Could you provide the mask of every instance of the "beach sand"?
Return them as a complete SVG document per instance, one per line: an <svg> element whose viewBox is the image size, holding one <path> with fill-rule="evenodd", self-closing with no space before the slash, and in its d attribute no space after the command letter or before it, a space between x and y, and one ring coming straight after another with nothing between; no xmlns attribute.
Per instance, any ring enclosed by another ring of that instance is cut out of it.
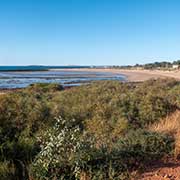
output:
<svg viewBox="0 0 180 180"><path fill-rule="evenodd" d="M121 74L125 76L129 82L140 82L145 81L150 79L165 78L173 78L180 81L180 70L167 71L159 70L133 70L115 69L99 69L91 68L93 69L88 68L86 69L63 69L63 71L81 71L98 72L108 72L117 74ZM61 68L60 72L62 70Z"/></svg>
<svg viewBox="0 0 180 180"><path fill-rule="evenodd" d="M80 71L95 72L108 72L113 73L117 75L118 74L123 75L125 76L127 81L130 82L140 82L145 81L150 79L165 78L173 78L179 81L180 81L180 70L165 71L161 70L133 70L115 69L103 69L89 68L81 69L83 68L78 68L76 69L56 69L56 71L74 71L78 72L76 71L82 72ZM12 92L12 89L10 90L0 90L0 95L7 94L5 93ZM13 90L13 91L17 91L15 90L17 89Z"/></svg>

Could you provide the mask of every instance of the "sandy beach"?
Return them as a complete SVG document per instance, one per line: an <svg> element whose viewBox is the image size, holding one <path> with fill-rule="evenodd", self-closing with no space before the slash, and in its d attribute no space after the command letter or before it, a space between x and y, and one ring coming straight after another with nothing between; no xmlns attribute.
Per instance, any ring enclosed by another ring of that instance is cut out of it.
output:
<svg viewBox="0 0 180 180"><path fill-rule="evenodd" d="M131 82L142 82L150 79L165 78L173 78L179 81L180 81L180 70L165 71L159 70L133 70L115 69L105 69L87 68L79 68L75 69L54 69L54 70L59 71L66 71L85 72L106 72L113 73L117 75L122 75L126 77L126 81ZM9 90L3 89L1 90L0 91L0 95L6 94L6 93L14 91L17 91L17 89ZM51 70L53 71L53 69Z"/></svg>
<svg viewBox="0 0 180 180"><path fill-rule="evenodd" d="M90 69L86 68L88 69L63 69L63 71L81 71L98 72L108 72L117 74L121 74L127 77L127 81L132 82L139 82L148 80L154 78L152 79L163 78L173 78L180 81L180 70L165 71L161 70L133 70L115 69L96 69L94 68Z"/></svg>

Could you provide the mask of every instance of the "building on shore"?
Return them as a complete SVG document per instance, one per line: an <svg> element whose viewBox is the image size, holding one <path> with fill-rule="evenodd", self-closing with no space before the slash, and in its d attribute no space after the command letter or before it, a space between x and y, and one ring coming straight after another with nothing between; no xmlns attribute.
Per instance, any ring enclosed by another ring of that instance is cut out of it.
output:
<svg viewBox="0 0 180 180"><path fill-rule="evenodd" d="M180 67L178 64L175 64L171 66L173 67L171 68L175 69L179 69Z"/></svg>

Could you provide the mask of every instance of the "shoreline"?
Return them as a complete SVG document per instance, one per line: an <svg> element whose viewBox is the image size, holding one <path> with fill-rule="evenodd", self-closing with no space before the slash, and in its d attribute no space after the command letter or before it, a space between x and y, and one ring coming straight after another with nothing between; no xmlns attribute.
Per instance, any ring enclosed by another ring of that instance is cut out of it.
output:
<svg viewBox="0 0 180 180"><path fill-rule="evenodd" d="M180 70L167 71L159 70L139 70L131 69L133 70L117 69L94 69L96 68L89 69L91 68L84 69L80 69L76 68L78 69L59 69L59 71L80 71L97 72L107 72L115 74L117 74L125 76L126 80L129 82L142 82L150 79L165 78L173 78L179 81L180 81ZM58 70L57 68L56 70Z"/></svg>
<svg viewBox="0 0 180 180"><path fill-rule="evenodd" d="M82 72L84 71L89 72L93 72L110 73L124 76L125 82L142 82L150 79L167 78L173 78L177 80L178 81L180 81L180 70L165 71L161 70L139 70L131 69L133 70L117 69L106 69L86 68L80 69L82 68L76 68L72 69L54 69L57 71L67 71ZM22 88L17 88L13 89L0 89L0 96L9 92L16 91ZM71 85L70 87L72 87ZM53 72L53 69L52 70Z"/></svg>

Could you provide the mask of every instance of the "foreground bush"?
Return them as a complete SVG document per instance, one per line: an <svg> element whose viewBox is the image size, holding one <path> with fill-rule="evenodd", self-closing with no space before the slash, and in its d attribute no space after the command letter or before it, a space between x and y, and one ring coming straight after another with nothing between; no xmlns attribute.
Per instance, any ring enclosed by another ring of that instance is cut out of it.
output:
<svg viewBox="0 0 180 180"><path fill-rule="evenodd" d="M175 157L180 157L180 112L178 109L177 111L173 113L165 118L162 119L158 122L150 126L149 129L150 131L164 134L168 134L170 136L174 137L175 141L175 146L174 153Z"/></svg>
<svg viewBox="0 0 180 180"><path fill-rule="evenodd" d="M170 152L173 146L173 139L164 134L177 138L169 133L158 131L155 133L149 133L149 126L160 121L180 108L180 86L178 82L170 79L167 80L152 80L142 83L122 83L118 81L102 81L78 87L74 87L64 91L62 87L56 84L37 84L16 92L2 95L0 97L0 176L9 179L18 179L16 180L28 179L31 163L36 159L33 169L36 176L42 179L46 177L47 179L56 176L65 176L66 179L85 176L96 179L116 178L123 179L124 173L127 177L129 168L135 167L140 164L144 164L143 158L149 162L148 157L160 158L165 154ZM58 155L58 163L56 164L49 160L48 167L44 170L43 165L39 163L39 168L43 174L38 175L37 169L38 165L38 160L41 156L44 163L46 156L42 156L39 152L43 152L48 142L52 142L53 146L51 154L53 159ZM56 148L55 143L58 136L62 130L67 125L65 136L60 136L64 143L60 146L61 157L56 152ZM53 129L55 121L54 118L60 115L65 123L56 131ZM75 153L73 149L76 144L80 144L80 148ZM75 134L76 139L72 140L70 136ZM43 137L42 141L37 140L38 136ZM46 131L50 131L50 136L47 135ZM62 150L69 147L69 151ZM78 169L78 173L75 173L75 169ZM53 135L53 140L49 138Z"/></svg>
<svg viewBox="0 0 180 180"><path fill-rule="evenodd" d="M80 128L72 125L75 121L70 121L64 120L60 118L52 129L48 131L45 137L41 138L41 146L42 150L37 157L32 168L33 173L36 178L41 179L81 179L83 175L90 179L113 179L118 178L116 179L128 178L128 170L131 170L152 160L156 160L161 158L172 151L174 143L173 139L169 137L164 135L160 135L156 133L152 133L141 130L134 131L130 131L124 138L120 138L120 140L116 143L110 152L106 147L96 148L93 139L88 138L84 138L84 134L82 134Z"/></svg>
<svg viewBox="0 0 180 180"><path fill-rule="evenodd" d="M15 167L12 165L13 164L8 161L3 161L5 162L1 162L0 165L0 176L1 178L0 179L3 180L13 179L15 174Z"/></svg>
<svg viewBox="0 0 180 180"><path fill-rule="evenodd" d="M53 128L48 131L44 136L40 137L39 141L40 141L42 150L36 158L35 162L32 169L36 177L42 179L51 178L49 179L58 178L72 179L79 176L81 172L81 168L85 166L84 162L88 161L91 157L88 151L91 151L91 141L85 140L83 136L81 136L81 131L78 125L74 124L75 120L64 120L61 118L59 118Z"/></svg>
<svg viewBox="0 0 180 180"><path fill-rule="evenodd" d="M117 144L116 149L120 150L125 153L124 154L123 158L128 160L128 156L132 161L134 158L134 163L138 164L138 161L141 165L141 163L145 163L152 160L156 160L162 158L163 156L173 152L174 146L174 140L175 139L170 136L162 134L147 131L139 129L139 130L134 131L129 131L125 137L121 138L120 139Z"/></svg>

